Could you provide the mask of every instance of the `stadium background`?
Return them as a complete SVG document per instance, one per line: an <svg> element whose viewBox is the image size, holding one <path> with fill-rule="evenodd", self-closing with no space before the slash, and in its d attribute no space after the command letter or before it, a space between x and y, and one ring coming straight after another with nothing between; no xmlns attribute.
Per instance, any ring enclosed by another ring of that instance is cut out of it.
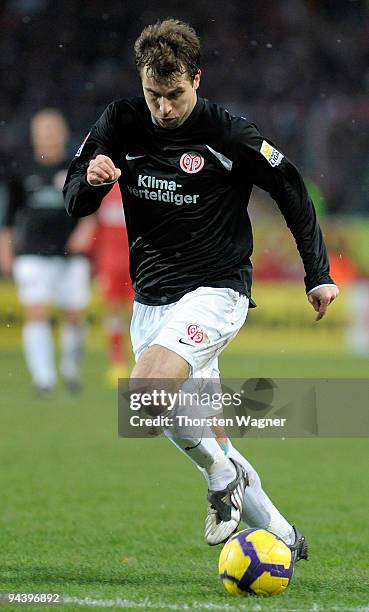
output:
<svg viewBox="0 0 369 612"><path fill-rule="evenodd" d="M369 3L364 0L292 0L248 2L197 2L97 1L9 0L1 4L0 141L0 216L5 198L7 171L12 159L28 148L28 125L32 113L46 106L61 107L72 129L71 156L92 123L111 99L139 94L141 88L133 67L132 44L144 25L169 15L190 21L201 36L203 48L202 95L252 119L302 170L317 208L342 295L318 325L304 295L301 266L294 245L275 206L265 194L254 191L251 209L255 239L255 272L254 297L259 307L250 313L247 324L222 359L223 371L227 377L367 377L369 349L369 19ZM0 282L0 340L2 404L2 489L6 494L0 537L3 554L1 588L56 588L76 596L147 596L172 601L225 601L217 586L208 583L214 572L216 551L202 550L201 535L203 491L188 465L161 441L117 441L115 395L103 386L104 355L99 298L96 293L87 313L91 323L83 373L85 391L76 401L60 388L47 406L33 397L20 349L20 310L11 281L2 278ZM366 473L357 469L367 454L367 440L257 441L239 443L259 469L265 483L287 514L295 513L311 535L319 564L301 572L302 588L297 581L290 601L300 610L306 601L347 606L366 602L367 567L359 561L364 551L366 517L363 507ZM155 503L176 531L175 542L152 509ZM149 451L155 453L156 477L145 473L145 459ZM130 491L140 485L149 517ZM176 490L176 504L189 510L178 519L169 490ZM176 560L177 546L184 547L188 556L185 567ZM318 518L311 516L312 499L323 501ZM153 558L145 549L147 528L156 554ZM343 547L346 558L344 576L339 575ZM320 474L319 483L306 478L306 472ZM191 516L200 516L194 532ZM163 589L157 578L156 569L167 586ZM178 582L186 582L178 600ZM142 570L150 586L142 587ZM125 515L127 495L131 517ZM164 559L171 558L171 573Z"/></svg>

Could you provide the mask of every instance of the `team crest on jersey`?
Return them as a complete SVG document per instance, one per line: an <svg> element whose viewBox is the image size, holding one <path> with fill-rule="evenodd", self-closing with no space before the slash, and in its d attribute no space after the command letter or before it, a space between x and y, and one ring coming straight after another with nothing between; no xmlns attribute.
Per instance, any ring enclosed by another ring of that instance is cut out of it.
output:
<svg viewBox="0 0 369 612"><path fill-rule="evenodd" d="M204 332L200 326L196 324L189 324L187 328L187 333L190 339L197 344L199 344L203 341L204 337Z"/></svg>
<svg viewBox="0 0 369 612"><path fill-rule="evenodd" d="M81 155L84 145L88 138L90 134L90 132L88 132L88 133L82 142L80 146L75 155L77 157L79 157Z"/></svg>
<svg viewBox="0 0 369 612"><path fill-rule="evenodd" d="M263 140L260 151L262 155L266 158L270 165L274 167L279 165L284 157L282 153L281 153L267 142Z"/></svg>
<svg viewBox="0 0 369 612"><path fill-rule="evenodd" d="M181 169L187 173L193 174L199 172L203 168L204 164L204 158L199 154L195 152L187 152L182 155L180 159L180 165Z"/></svg>

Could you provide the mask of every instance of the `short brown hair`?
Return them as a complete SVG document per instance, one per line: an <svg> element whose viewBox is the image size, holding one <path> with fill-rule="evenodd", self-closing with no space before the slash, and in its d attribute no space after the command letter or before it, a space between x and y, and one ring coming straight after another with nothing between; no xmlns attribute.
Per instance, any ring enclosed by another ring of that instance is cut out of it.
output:
<svg viewBox="0 0 369 612"><path fill-rule="evenodd" d="M155 25L149 25L143 30L134 45L136 67L139 73L146 66L149 74L157 80L171 82L180 74L187 74L192 81L199 70L200 64L200 41L194 29L184 22L173 19L167 19L162 22L158 21Z"/></svg>

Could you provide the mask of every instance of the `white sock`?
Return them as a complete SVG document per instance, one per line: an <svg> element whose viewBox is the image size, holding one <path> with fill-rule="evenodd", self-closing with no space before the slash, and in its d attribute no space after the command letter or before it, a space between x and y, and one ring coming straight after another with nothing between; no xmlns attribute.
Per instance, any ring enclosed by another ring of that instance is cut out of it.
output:
<svg viewBox="0 0 369 612"><path fill-rule="evenodd" d="M48 321L28 321L24 324L22 333L23 339L23 347L27 365L32 377L33 383L38 386L48 388L54 386L56 382L56 375L54 353L54 346L51 328Z"/></svg>
<svg viewBox="0 0 369 612"><path fill-rule="evenodd" d="M85 334L84 324L73 324L65 322L61 328L61 334L60 338L61 342L61 360L60 367L63 378L67 380L78 380L80 372L80 364Z"/></svg>
<svg viewBox="0 0 369 612"><path fill-rule="evenodd" d="M260 478L253 466L235 449L230 441L228 441L227 449L223 449L228 457L233 459L239 463L246 471L248 476L249 484L246 488L243 501L242 520L247 523L250 527L254 527L267 529L277 535L288 544L294 544L295 536L292 526L288 522L280 513L263 490L261 486Z"/></svg>
<svg viewBox="0 0 369 612"><path fill-rule="evenodd" d="M164 433L169 440L177 446L203 473L208 483L209 490L216 491L222 490L231 482L236 478L236 470L233 464L225 455L215 439L209 427L204 429L202 438L189 438L184 430L181 437L181 432L176 428L174 432L172 428L170 429L163 429Z"/></svg>

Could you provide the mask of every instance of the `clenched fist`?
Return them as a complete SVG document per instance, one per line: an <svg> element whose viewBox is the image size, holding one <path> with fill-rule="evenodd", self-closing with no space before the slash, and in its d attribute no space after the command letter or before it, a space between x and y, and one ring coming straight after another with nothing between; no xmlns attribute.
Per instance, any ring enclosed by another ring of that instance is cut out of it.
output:
<svg viewBox="0 0 369 612"><path fill-rule="evenodd" d="M96 185L107 184L112 183L118 180L121 175L121 170L115 166L112 160L107 156L100 154L95 158L91 160L87 169L87 182L92 185Z"/></svg>

